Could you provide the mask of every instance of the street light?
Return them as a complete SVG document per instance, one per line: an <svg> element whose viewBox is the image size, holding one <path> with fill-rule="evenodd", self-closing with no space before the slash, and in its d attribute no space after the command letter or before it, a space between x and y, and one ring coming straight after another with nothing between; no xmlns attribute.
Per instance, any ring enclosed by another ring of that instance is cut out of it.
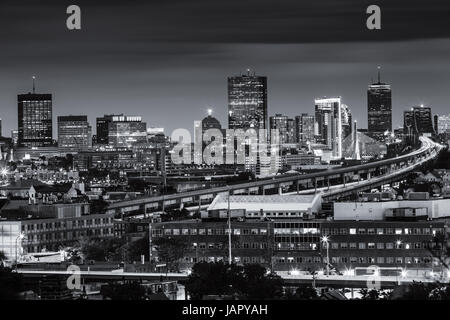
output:
<svg viewBox="0 0 450 320"><path fill-rule="evenodd" d="M327 236L323 236L321 239L322 242L326 244L327 261L326 267L327 273L327 277L329 274L329 237Z"/></svg>
<svg viewBox="0 0 450 320"><path fill-rule="evenodd" d="M25 238L25 234L21 232L16 238L15 255L15 269L17 273L18 259L18 243L19 239L21 241Z"/></svg>

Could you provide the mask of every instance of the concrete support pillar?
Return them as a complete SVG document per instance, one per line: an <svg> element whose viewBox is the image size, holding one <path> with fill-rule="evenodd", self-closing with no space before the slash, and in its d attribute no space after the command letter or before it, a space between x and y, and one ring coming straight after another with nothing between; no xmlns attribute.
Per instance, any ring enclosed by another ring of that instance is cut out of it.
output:
<svg viewBox="0 0 450 320"><path fill-rule="evenodd" d="M331 189L330 188L330 179L331 178L327 177L327 190Z"/></svg>
<svg viewBox="0 0 450 320"><path fill-rule="evenodd" d="M345 188L346 182L346 177L344 173L342 176L343 185Z"/></svg>
<svg viewBox="0 0 450 320"><path fill-rule="evenodd" d="M301 181L297 180L296 185L297 191L297 193L298 195L300 190L299 189L300 182Z"/></svg>
<svg viewBox="0 0 450 320"><path fill-rule="evenodd" d="M283 194L282 186L280 185L278 188L278 194L281 195Z"/></svg>
<svg viewBox="0 0 450 320"><path fill-rule="evenodd" d="M315 192L317 192L317 178L314 178L314 184Z"/></svg>

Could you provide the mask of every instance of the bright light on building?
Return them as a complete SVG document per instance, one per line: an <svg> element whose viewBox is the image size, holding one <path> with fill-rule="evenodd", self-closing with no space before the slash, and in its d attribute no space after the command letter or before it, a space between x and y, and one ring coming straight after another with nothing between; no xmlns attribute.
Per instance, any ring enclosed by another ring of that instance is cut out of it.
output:
<svg viewBox="0 0 450 320"><path fill-rule="evenodd" d="M6 176L8 174L8 170L5 168L1 169L1 172L0 172L2 176Z"/></svg>
<svg viewBox="0 0 450 320"><path fill-rule="evenodd" d="M321 240L323 240L321 241L327 243L329 241L329 237L327 236L323 236Z"/></svg>
<svg viewBox="0 0 450 320"><path fill-rule="evenodd" d="M405 269L401 271L401 277L405 278L407 275L407 269L406 271Z"/></svg>
<svg viewBox="0 0 450 320"><path fill-rule="evenodd" d="M290 272L290 274L296 276L300 275L300 271L296 269L292 269Z"/></svg>

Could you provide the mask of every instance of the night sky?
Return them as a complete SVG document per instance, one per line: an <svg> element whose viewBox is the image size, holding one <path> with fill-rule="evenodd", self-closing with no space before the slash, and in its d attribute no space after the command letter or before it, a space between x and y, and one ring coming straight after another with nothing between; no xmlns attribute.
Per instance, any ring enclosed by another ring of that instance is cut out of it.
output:
<svg viewBox="0 0 450 320"><path fill-rule="evenodd" d="M361 127L367 127L367 86L376 75L378 65L382 65L382 79L392 85L394 127L401 125L403 110L422 103L431 106L434 113L449 113L450 83L450 0L383 0L379 1L349 0L183 0L133 1L0 0L0 116L3 120L3 135L10 136L10 130L17 128L17 94L31 91L31 75L37 75L37 92L54 94L54 124L58 115L87 114L91 123L95 128L95 117L108 113L123 113L143 116L148 126L165 127L168 135L175 128L192 129L193 121L203 119L208 108L212 108L216 117L226 126L227 100L227 76L237 75L248 68L268 77L269 114L282 113L292 116L305 112L313 113L315 97L341 95ZM66 7L75 3L82 8L82 31L69 31L66 27ZM371 31L366 28L366 7L375 3L382 8L382 30Z"/></svg>

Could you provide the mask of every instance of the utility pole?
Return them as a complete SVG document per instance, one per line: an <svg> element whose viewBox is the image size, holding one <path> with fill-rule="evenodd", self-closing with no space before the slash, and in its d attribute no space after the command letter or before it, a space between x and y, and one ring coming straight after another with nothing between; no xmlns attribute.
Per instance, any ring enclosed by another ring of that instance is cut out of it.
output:
<svg viewBox="0 0 450 320"><path fill-rule="evenodd" d="M232 258L231 243L232 245L231 236L231 231L232 233L231 226L231 220L230 201L230 189L228 186L228 206L227 210L228 216L228 252L229 258L228 256L229 265L231 266L232 262Z"/></svg>

